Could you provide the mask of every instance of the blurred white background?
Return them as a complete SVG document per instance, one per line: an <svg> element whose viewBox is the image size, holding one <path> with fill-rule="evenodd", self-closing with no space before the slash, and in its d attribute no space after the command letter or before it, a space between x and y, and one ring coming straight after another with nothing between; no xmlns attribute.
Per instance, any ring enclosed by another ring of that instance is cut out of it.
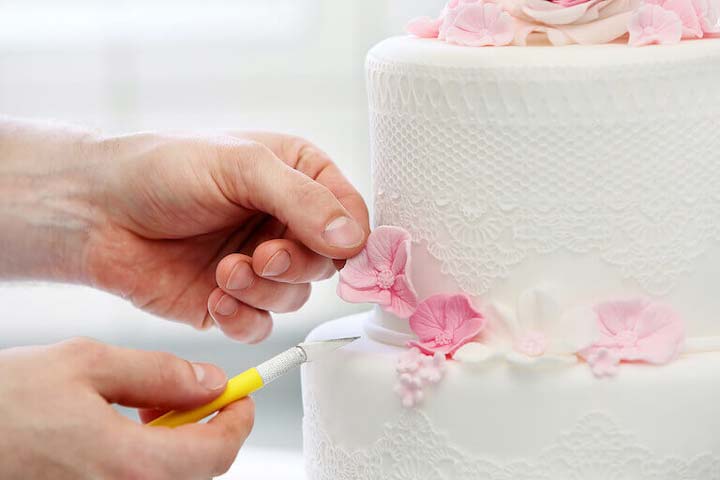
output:
<svg viewBox="0 0 720 480"><path fill-rule="evenodd" d="M443 0L129 0L0 0L0 113L21 117L49 118L92 126L111 132L229 128L262 128L304 135L328 151L366 198L370 198L368 142L363 66L365 53L372 44L391 34L402 32L403 22L416 15L438 13ZM111 296L82 287L54 285L0 285L0 347L51 342L82 334L118 345L170 351L189 359L215 362L233 374L299 341L317 323L359 310L336 300L334 279L317 286L308 305L299 312L277 317L274 335L262 345L251 347L230 342L216 332L202 333L152 317ZM243 478L293 478L300 473L301 415L299 376L293 374L258 394L256 428L233 471L244 473ZM264 465L263 473L249 474L248 467ZM278 460L268 467L268 459Z"/></svg>

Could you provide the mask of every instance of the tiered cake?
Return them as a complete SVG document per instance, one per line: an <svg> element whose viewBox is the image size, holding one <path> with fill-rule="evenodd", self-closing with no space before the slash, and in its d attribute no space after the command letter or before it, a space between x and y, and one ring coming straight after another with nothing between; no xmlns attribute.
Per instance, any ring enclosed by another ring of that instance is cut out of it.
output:
<svg viewBox="0 0 720 480"><path fill-rule="evenodd" d="M635 48L623 44L470 48L432 39L400 37L384 41L369 53L367 64L373 154L374 212L376 228L365 252L342 271L339 292L347 300L377 303L376 311L327 323L311 333L312 340L361 334L364 338L337 352L334 360L304 366L305 444L309 479L578 480L720 480L720 296L715 291L720 274L720 39L689 40L670 45Z"/></svg>

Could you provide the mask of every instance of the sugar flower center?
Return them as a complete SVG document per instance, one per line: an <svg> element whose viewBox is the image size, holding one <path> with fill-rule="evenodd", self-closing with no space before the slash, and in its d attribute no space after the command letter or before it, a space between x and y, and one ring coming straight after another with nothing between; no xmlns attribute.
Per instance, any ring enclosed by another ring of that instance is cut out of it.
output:
<svg viewBox="0 0 720 480"><path fill-rule="evenodd" d="M443 332L435 337L435 341L436 345L441 346L448 345L452 343L452 339L451 335L445 332Z"/></svg>
<svg viewBox="0 0 720 480"><path fill-rule="evenodd" d="M385 269L379 272L378 271L376 282L378 287L385 289L390 289L394 285L395 281L395 275L389 269Z"/></svg>
<svg viewBox="0 0 720 480"><path fill-rule="evenodd" d="M616 335L616 339L621 346L626 347L634 346L637 343L638 337L636 333L630 330L625 330L620 332Z"/></svg>
<svg viewBox="0 0 720 480"><path fill-rule="evenodd" d="M519 338L515 345L515 349L519 352L532 357L540 356L544 354L547 348L547 340L545 335L539 332L529 332Z"/></svg>

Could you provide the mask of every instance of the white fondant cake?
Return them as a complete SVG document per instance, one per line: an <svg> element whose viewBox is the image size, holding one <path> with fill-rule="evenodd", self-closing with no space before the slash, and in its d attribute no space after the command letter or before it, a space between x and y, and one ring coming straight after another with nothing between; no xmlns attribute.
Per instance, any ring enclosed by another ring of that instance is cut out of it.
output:
<svg viewBox="0 0 720 480"><path fill-rule="evenodd" d="M384 41L369 53L367 65L372 138L375 224L401 227L412 240L405 270L378 270L378 304L396 294L387 288L400 273L410 278L419 304L409 320L394 306L321 326L310 337L328 338L363 332L363 340L337 352L336 360L304 366L305 444L310 479L474 479L505 480L534 479L720 480L720 296L714 292L720 266L720 38L681 42L675 45L634 48L620 45L465 48L435 40L400 37ZM452 307L483 320L466 339L432 323L432 297L441 302L466 294L473 305ZM600 323L599 340L573 349L555 349L556 337ZM361 268L346 274L349 289L364 288ZM436 357L408 350L408 341L417 341L419 349ZM362 298L355 290L343 298ZM433 327L440 333L421 338ZM524 328L532 335L513 335Z"/></svg>

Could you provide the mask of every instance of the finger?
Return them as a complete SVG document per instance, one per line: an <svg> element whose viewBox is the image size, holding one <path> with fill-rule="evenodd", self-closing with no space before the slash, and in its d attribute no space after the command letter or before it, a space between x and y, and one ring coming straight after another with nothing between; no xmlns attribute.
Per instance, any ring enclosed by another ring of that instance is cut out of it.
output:
<svg viewBox="0 0 720 480"><path fill-rule="evenodd" d="M252 232L252 234L246 234L246 240L233 251L228 253L240 253L251 256L256 248L263 242L278 238L283 238L287 229L287 227L271 216L264 215L265 217L264 221L255 228Z"/></svg>
<svg viewBox="0 0 720 480"><path fill-rule="evenodd" d="M311 288L308 283L298 284L282 283L257 276L253 270L251 258L240 254L227 256L219 262L216 272L216 281L220 288L226 293L245 304L262 310L266 310L278 313L284 313L298 310L309 298Z"/></svg>
<svg viewBox="0 0 720 480"><path fill-rule="evenodd" d="M146 424L170 411L166 409L150 408L142 408L138 410L138 416L142 423Z"/></svg>
<svg viewBox="0 0 720 480"><path fill-rule="evenodd" d="M252 260L252 266L255 273L263 278L270 278L275 282L306 283L322 280L332 277L336 271L335 265L331 259L317 254L296 241L287 239L275 239L260 244L253 253Z"/></svg>
<svg viewBox="0 0 720 480"><path fill-rule="evenodd" d="M261 143L266 146L279 158L292 167L302 172L328 188L351 214L364 228L369 234L369 217L366 203L358 191L346 178L332 160L328 154L311 142L301 137L290 135L268 132L247 132L243 136Z"/></svg>
<svg viewBox="0 0 720 480"><path fill-rule="evenodd" d="M223 474L231 467L240 449L251 432L254 421L254 405L251 398L247 397L224 408L207 423L186 425L173 429L153 427L141 427L140 437L145 440L150 439L150 451L155 452L156 467L165 472L169 472L181 478L209 478Z"/></svg>
<svg viewBox="0 0 720 480"><path fill-rule="evenodd" d="M186 409L209 402L221 394L225 387L227 379L225 374L219 367L205 363L192 363L168 353L160 352L147 352L116 347L85 339L78 339L66 343L64 347L72 349L81 366L81 371L86 372L88 381L93 389L110 402L134 407L174 409Z"/></svg>
<svg viewBox="0 0 720 480"><path fill-rule="evenodd" d="M270 214L286 225L309 248L322 255L333 258L347 258L359 253L368 233L365 218L356 219L330 189L307 175L287 165L262 144L254 142L239 143L226 148L218 177L218 184L227 197L249 208L255 208ZM323 168L333 169L330 164Z"/></svg>
<svg viewBox="0 0 720 480"><path fill-rule="evenodd" d="M254 140L266 146L279 158L287 164L312 178L329 189L339 201L363 227L368 235L370 230L368 210L365 201L357 190L346 178L332 160L328 154L308 140L297 136L268 132L243 132L234 134L239 137Z"/></svg>
<svg viewBox="0 0 720 480"><path fill-rule="evenodd" d="M219 288L215 288L208 298L208 314L225 335L239 341L252 344L260 342L270 335L273 325L272 318L269 312L252 307L239 301Z"/></svg>

